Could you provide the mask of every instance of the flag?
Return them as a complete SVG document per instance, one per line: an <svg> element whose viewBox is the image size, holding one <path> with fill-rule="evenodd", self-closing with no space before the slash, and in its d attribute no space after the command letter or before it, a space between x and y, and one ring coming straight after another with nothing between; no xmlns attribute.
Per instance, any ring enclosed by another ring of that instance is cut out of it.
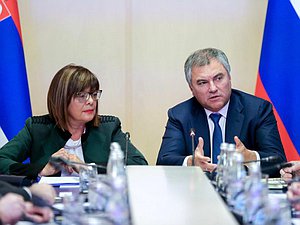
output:
<svg viewBox="0 0 300 225"><path fill-rule="evenodd" d="M0 99L1 104L0 115L0 146L15 136L24 125L27 117L31 116L31 109L28 85L25 63L19 18L17 0L0 0L0 79Z"/></svg>
<svg viewBox="0 0 300 225"><path fill-rule="evenodd" d="M281 138L284 148L286 156L288 161L295 160L299 160L300 146L300 60L300 0L269 0L268 4L262 45L260 62L255 93L258 96L268 100L273 104L276 117Z"/></svg>

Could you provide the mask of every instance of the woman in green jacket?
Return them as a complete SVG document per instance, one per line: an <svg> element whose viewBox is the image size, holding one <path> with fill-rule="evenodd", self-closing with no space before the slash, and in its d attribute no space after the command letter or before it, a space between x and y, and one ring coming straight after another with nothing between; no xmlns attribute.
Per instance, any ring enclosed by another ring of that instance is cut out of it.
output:
<svg viewBox="0 0 300 225"><path fill-rule="evenodd" d="M65 165L62 170L52 165L49 161L50 157L60 157L70 161L99 164L104 166L107 164L109 155L111 142L118 142L123 152L128 144L127 160L126 164L131 165L147 165L146 159L131 142L126 142L126 136L121 129L121 122L117 117L111 116L98 115L98 101L102 93L98 79L92 72L81 66L70 64L59 70L54 77L50 85L47 99L47 103L49 114L41 116L34 116L27 119L24 127L14 138L1 148L0 153L0 174L24 175L31 178L36 178L38 175L43 176L67 176L79 172L73 167ZM22 164L29 157L30 164Z"/></svg>

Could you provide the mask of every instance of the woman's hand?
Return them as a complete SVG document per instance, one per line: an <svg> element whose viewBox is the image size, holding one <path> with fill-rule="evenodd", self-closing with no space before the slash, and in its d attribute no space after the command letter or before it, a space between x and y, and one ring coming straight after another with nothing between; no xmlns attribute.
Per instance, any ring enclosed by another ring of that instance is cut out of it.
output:
<svg viewBox="0 0 300 225"><path fill-rule="evenodd" d="M73 162L81 163L85 163L83 162L79 159L77 155L73 154L69 154L69 160ZM74 164L72 167L72 168L75 172L79 173L80 169L80 168L83 166L79 165Z"/></svg>
<svg viewBox="0 0 300 225"><path fill-rule="evenodd" d="M57 173L62 169L56 166L53 166L52 164L48 162L45 167L44 167L40 173L40 176L49 176ZM61 148L61 149L54 153L51 157L58 157L63 158L67 160L70 160L69 157L70 154L63 148ZM61 165L70 173L74 172L73 171L72 167L65 165Z"/></svg>

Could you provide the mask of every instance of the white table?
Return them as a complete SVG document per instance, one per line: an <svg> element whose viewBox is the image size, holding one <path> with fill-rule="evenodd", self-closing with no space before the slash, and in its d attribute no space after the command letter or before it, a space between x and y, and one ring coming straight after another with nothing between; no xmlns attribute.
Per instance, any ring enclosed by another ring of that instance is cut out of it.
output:
<svg viewBox="0 0 300 225"><path fill-rule="evenodd" d="M228 209L226 205L215 190L206 176L200 168L194 167L170 166L127 166L129 193L129 199L131 210L132 221L133 225L191 225L195 224L216 225L222 224L231 225L237 225L238 223Z"/></svg>

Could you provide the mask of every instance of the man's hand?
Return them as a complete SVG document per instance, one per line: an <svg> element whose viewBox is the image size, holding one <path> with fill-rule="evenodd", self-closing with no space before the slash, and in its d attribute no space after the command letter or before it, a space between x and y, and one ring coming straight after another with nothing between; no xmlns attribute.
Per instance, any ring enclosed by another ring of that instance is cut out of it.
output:
<svg viewBox="0 0 300 225"><path fill-rule="evenodd" d="M281 178L286 181L290 181L289 180L293 179L294 175L295 177L299 177L300 175L300 165L299 161L291 161L292 165L291 167L287 167L280 170Z"/></svg>
<svg viewBox="0 0 300 225"><path fill-rule="evenodd" d="M42 183L41 184L35 183L29 187L30 192L31 190L32 195L34 195L40 198L45 201L45 203L49 205L53 205L55 200L56 194L56 193L53 187L50 185Z"/></svg>
<svg viewBox="0 0 300 225"><path fill-rule="evenodd" d="M210 163L211 159L208 157L204 156L203 145L204 147L204 141L202 137L199 137L199 142L195 150L195 166L197 166L201 167L203 171L206 171L211 172L215 169L217 165L215 164ZM192 165L192 156L188 158L188 160L187 165L190 166Z"/></svg>
<svg viewBox="0 0 300 225"><path fill-rule="evenodd" d="M0 218L3 224L14 224L18 222L21 218L23 215L25 208L25 203L23 197L19 195L12 193L8 193L0 199Z"/></svg>
<svg viewBox="0 0 300 225"><path fill-rule="evenodd" d="M247 149L242 142L236 135L234 138L234 140L236 145L236 149L238 153L239 152L243 155L244 161L248 161L257 160L256 154L255 151Z"/></svg>
<svg viewBox="0 0 300 225"><path fill-rule="evenodd" d="M22 219L36 223L45 223L50 221L53 217L54 216L52 210L48 207L39 207L35 206L30 202L26 202L25 205L24 218Z"/></svg>
<svg viewBox="0 0 300 225"><path fill-rule="evenodd" d="M300 182L293 182L289 187L287 193L287 197L288 199L296 210L299 211L300 209Z"/></svg>
<svg viewBox="0 0 300 225"><path fill-rule="evenodd" d="M52 210L48 207L39 207L35 206L30 202L25 202L22 196L13 193L9 193L0 199L0 218L3 224L10 224L12 225L17 223L18 221L23 220L27 220L31 221L35 223L41 223L48 222L53 218L53 214Z"/></svg>

